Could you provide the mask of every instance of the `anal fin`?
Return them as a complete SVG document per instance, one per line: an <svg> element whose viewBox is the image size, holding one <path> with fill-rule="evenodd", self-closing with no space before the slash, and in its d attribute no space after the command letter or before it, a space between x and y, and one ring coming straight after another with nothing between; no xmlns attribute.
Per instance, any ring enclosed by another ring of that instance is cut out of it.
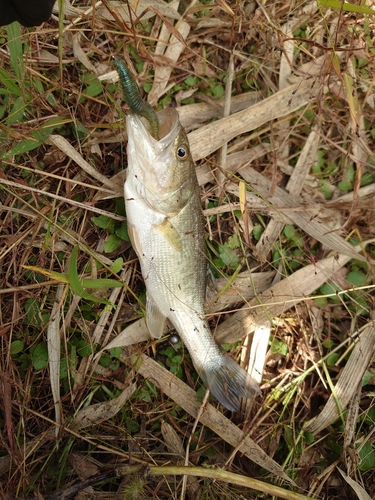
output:
<svg viewBox="0 0 375 500"><path fill-rule="evenodd" d="M160 338L163 333L166 321L166 318L160 311L148 294L147 293L146 302L146 323L152 337L156 338Z"/></svg>
<svg viewBox="0 0 375 500"><path fill-rule="evenodd" d="M208 262L207 261L206 274L206 280L205 301L205 306L207 307L213 304L217 298L217 296L218 292L214 275Z"/></svg>

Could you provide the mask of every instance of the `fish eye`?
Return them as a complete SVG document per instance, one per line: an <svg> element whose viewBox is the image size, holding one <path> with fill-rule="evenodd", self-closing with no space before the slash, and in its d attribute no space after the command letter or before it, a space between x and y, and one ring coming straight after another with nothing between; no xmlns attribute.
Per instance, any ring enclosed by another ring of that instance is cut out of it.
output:
<svg viewBox="0 0 375 500"><path fill-rule="evenodd" d="M177 156L179 160L183 160L187 159L188 156L188 152L186 147L184 146L179 146L177 149Z"/></svg>

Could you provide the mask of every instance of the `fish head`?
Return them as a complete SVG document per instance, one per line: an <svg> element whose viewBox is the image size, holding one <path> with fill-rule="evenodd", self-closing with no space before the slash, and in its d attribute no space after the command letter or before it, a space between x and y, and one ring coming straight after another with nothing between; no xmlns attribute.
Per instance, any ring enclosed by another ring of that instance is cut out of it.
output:
<svg viewBox="0 0 375 500"><path fill-rule="evenodd" d="M132 188L140 198L153 209L168 216L178 213L188 202L196 188L196 180L195 167L190 152L188 140L185 132L180 123L177 111L172 108L165 108L157 113L159 124L159 136L158 141L151 135L147 120L134 114L127 115L128 148L128 167L127 182L132 183Z"/></svg>

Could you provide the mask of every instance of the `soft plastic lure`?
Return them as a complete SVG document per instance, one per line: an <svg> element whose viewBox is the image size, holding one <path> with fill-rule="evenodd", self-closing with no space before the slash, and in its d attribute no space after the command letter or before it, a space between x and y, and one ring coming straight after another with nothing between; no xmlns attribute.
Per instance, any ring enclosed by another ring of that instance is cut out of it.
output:
<svg viewBox="0 0 375 500"><path fill-rule="evenodd" d="M138 87L131 74L129 69L121 58L117 56L114 56L113 61L114 61L114 65L119 75L121 83L124 93L125 99L131 111L135 114L146 118L150 125L152 135L157 141L159 134L159 123L156 112L149 103L142 99Z"/></svg>

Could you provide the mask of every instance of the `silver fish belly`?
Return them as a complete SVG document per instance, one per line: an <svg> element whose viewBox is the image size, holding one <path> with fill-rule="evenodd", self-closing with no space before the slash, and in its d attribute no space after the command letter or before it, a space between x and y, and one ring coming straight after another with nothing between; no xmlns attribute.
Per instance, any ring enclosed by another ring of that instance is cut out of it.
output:
<svg viewBox="0 0 375 500"><path fill-rule="evenodd" d="M146 286L146 321L151 334L156 338L162 335L166 319L170 320L182 339L189 352L197 372L217 400L230 410L238 411L240 407L240 397L253 397L260 389L244 369L239 366L231 357L222 351L213 339L204 311L207 269L207 260L205 252L204 224L194 163L190 155L188 140L174 109L168 108L157 113L160 127L159 140L154 139L148 129L147 122L135 114L127 115L128 147L128 167L125 188L125 201L130 239L139 259Z"/></svg>

